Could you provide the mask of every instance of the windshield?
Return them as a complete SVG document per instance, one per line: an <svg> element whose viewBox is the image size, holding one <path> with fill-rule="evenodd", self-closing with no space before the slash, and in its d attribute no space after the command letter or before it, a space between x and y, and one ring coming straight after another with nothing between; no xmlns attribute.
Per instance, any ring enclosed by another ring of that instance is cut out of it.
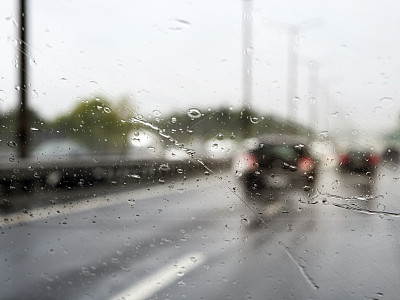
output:
<svg viewBox="0 0 400 300"><path fill-rule="evenodd" d="M399 200L400 110L398 77L400 44L396 39L400 27L399 4L393 1L261 1L257 0L147 1L51 1L3 0L0 4L0 231L0 299L397 299L400 274L400 204Z"/></svg>

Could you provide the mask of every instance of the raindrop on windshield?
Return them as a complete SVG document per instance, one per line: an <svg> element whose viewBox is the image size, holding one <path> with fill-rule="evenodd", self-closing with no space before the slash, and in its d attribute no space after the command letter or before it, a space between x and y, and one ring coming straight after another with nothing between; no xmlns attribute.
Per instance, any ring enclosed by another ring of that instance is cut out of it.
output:
<svg viewBox="0 0 400 300"><path fill-rule="evenodd" d="M187 115L193 119L196 119L201 117L201 113L198 109L194 108L192 108L187 111Z"/></svg>
<svg viewBox="0 0 400 300"><path fill-rule="evenodd" d="M328 137L328 131L323 131L319 133L318 134L318 139L322 141L326 140Z"/></svg>
<svg viewBox="0 0 400 300"><path fill-rule="evenodd" d="M293 150L300 151L304 148L304 145L302 144L297 144L299 145L295 145L293 148L295 149Z"/></svg>
<svg viewBox="0 0 400 300"><path fill-rule="evenodd" d="M259 120L258 117L250 117L250 119L251 123L256 124L260 121Z"/></svg>
<svg viewBox="0 0 400 300"><path fill-rule="evenodd" d="M387 106L391 106L393 103L393 98L389 97L382 97L379 101L382 105Z"/></svg>
<svg viewBox="0 0 400 300"><path fill-rule="evenodd" d="M12 148L15 148L17 145L18 144L12 141L8 141L10 142L7 142L7 145Z"/></svg>
<svg viewBox="0 0 400 300"><path fill-rule="evenodd" d="M171 170L171 169L168 164L162 164L159 166L159 170L162 171L167 172Z"/></svg>

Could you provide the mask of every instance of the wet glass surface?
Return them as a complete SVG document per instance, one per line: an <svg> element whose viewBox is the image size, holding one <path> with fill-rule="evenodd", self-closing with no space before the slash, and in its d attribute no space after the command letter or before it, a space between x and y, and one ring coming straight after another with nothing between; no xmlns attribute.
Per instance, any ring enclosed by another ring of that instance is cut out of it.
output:
<svg viewBox="0 0 400 300"><path fill-rule="evenodd" d="M398 78L400 45L395 39L399 24L398 3L371 1L322 3L318 1L274 3L254 0L220 1L162 1L134 2L121 0L110 2L86 1L7 1L0 3L0 131L0 299L396 299L399 293L396 283L400 277L399 235L400 197L399 181L400 111Z"/></svg>

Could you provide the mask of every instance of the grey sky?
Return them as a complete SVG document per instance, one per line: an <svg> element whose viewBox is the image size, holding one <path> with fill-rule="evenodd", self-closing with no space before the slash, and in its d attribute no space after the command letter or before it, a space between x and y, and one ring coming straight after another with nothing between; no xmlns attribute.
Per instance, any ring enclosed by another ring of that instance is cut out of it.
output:
<svg viewBox="0 0 400 300"><path fill-rule="evenodd" d="M242 56L241 33L242 2L238 0L167 1L163 0L141 1L82 1L74 0L66 1L34 0L29 2L30 14L32 106L40 113L50 118L65 112L75 105L79 97L88 97L101 94L116 100L124 95L134 98L141 112L147 114L156 109L165 115L173 108L183 110L193 107L203 109L225 105L237 108L241 106L241 62ZM298 35L299 68L298 113L299 119L312 124L321 130L326 129L339 131L346 126L359 130L392 128L398 124L400 105L399 101L400 45L396 38L400 29L399 6L395 1L262 1L253 0L254 42L254 97L252 106L262 112L286 116L287 34L281 24L300 24L304 21L318 23ZM2 0L0 4L0 70L0 86L1 112L16 106L15 27L16 1ZM317 106L320 112L309 117L309 81L308 66L311 60L319 63Z"/></svg>

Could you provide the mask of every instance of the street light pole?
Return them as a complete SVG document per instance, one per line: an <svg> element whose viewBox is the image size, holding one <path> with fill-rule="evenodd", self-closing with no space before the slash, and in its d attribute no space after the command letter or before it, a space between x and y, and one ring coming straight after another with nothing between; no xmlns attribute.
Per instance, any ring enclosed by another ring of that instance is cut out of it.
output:
<svg viewBox="0 0 400 300"><path fill-rule="evenodd" d="M27 157L28 151L28 142L29 138L28 133L28 114L27 109L28 87L28 68L27 59L28 55L27 44L27 23L26 4L26 0L19 0L19 9L18 32L19 36L18 59L19 75L18 82L19 109L17 118L18 130L17 134L18 134L17 138L19 142L19 156L23 158Z"/></svg>
<svg viewBox="0 0 400 300"><path fill-rule="evenodd" d="M253 98L253 54L254 50L253 45L253 35L252 12L252 0L243 0L242 5L242 73L242 93L243 109L242 111L243 137L250 135L251 131L250 114L252 98Z"/></svg>
<svg viewBox="0 0 400 300"><path fill-rule="evenodd" d="M297 105L295 100L297 96L298 90L298 53L296 45L296 39L298 35L299 31L298 26L293 25L289 25L288 30L288 48L287 73L288 71L287 78L287 121L296 121L296 109L295 105Z"/></svg>

